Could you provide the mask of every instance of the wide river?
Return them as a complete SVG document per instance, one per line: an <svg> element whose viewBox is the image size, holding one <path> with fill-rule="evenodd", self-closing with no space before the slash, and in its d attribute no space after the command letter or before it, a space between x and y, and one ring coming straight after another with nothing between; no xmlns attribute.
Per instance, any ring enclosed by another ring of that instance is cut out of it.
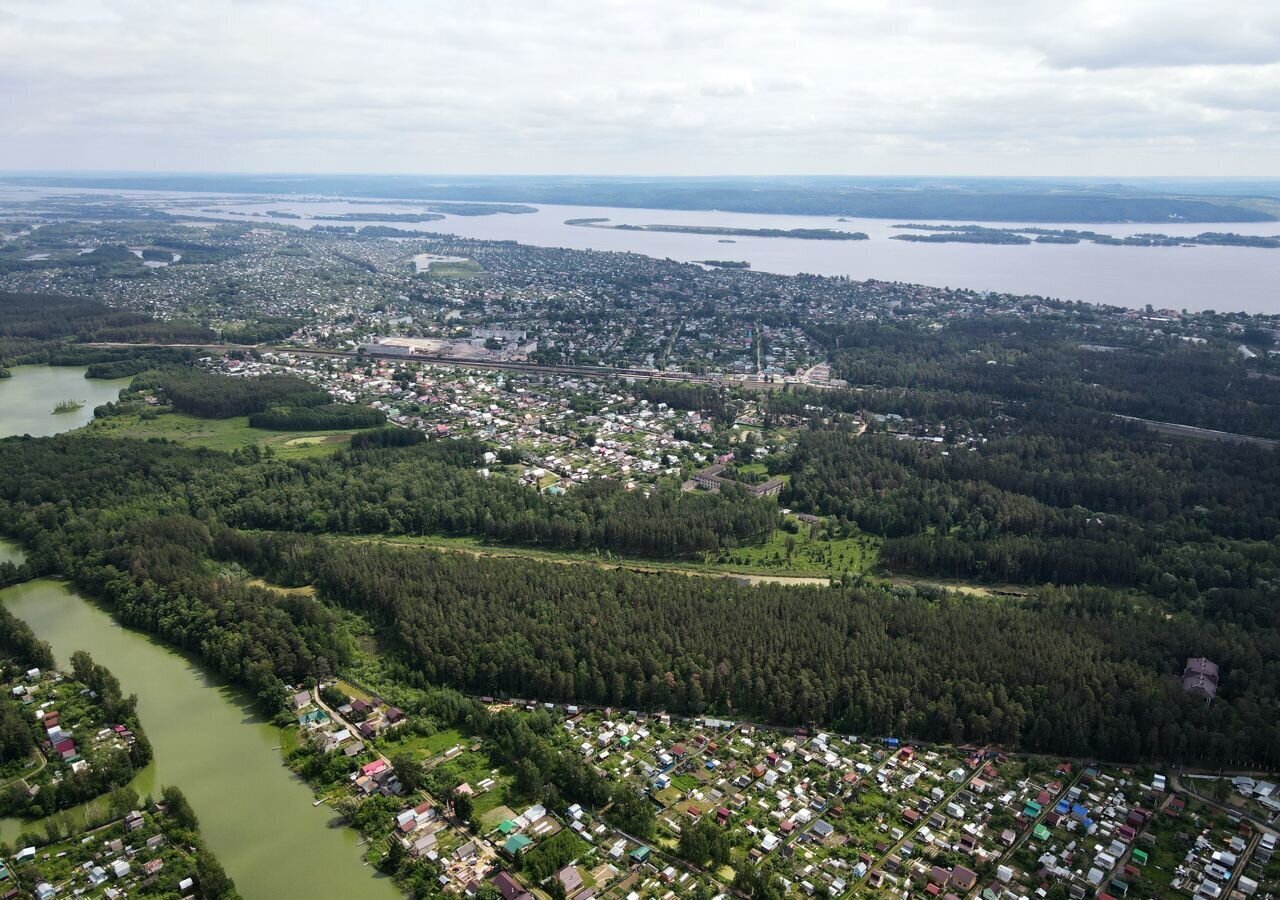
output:
<svg viewBox="0 0 1280 900"><path fill-rule="evenodd" d="M632 252L687 262L710 259L748 261L754 270L783 274L806 273L1034 295L1122 306L1280 314L1280 250L1214 246L1180 247L1124 247L1077 244L992 245L949 243L933 244L891 240L904 220L732 213L727 212L542 205L533 214L447 217L426 223L315 220L317 215L421 212L424 201L368 201L184 192L98 190L77 188L31 188L0 185L0 202L47 194L98 194L136 199L169 212L245 223L268 222L300 226L386 224L401 230L446 233L483 239L512 240L536 246ZM743 228L824 228L866 232L869 241L832 241L740 237L723 244L718 236L611 230L564 225L566 218L606 217L612 224L717 226ZM1027 226L1090 230L1118 236L1155 232L1184 237L1208 231L1280 236L1280 222L1111 224L984 222L984 226ZM267 211L293 213L302 218L271 218Z"/></svg>
<svg viewBox="0 0 1280 900"><path fill-rule="evenodd" d="M755 214L541 205L535 214L448 217L432 223L388 223L399 229L438 232L549 247L625 251L688 262L708 259L748 261L754 270L785 274L808 273L1034 295L1125 306L1280 314L1280 250L1214 246L1176 247L1116 247L1089 243L1010 245L944 243L934 244L892 240L898 220ZM182 212L249 223L256 221L252 214L275 210L299 214L303 219L265 219L299 226L385 223L316 221L313 216L349 213L404 212L417 208L411 203L265 201L243 198L220 205L184 206ZM566 218L606 217L613 224L707 225L741 228L824 228L868 233L868 241L835 241L740 237L727 244L711 235L624 231L564 225ZM1067 223L1038 223L1039 227L1085 229L1118 236L1155 232L1184 237L1215 230L1257 235L1280 235L1280 222L1237 224L1196 224L1086 225ZM993 227L1029 223L982 223ZM187 204L196 195L182 195Z"/></svg>

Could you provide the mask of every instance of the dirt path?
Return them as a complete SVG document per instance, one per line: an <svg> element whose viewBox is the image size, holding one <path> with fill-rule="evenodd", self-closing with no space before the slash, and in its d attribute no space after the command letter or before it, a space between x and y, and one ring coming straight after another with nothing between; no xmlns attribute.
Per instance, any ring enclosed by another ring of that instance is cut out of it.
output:
<svg viewBox="0 0 1280 900"><path fill-rule="evenodd" d="M730 571L620 560L616 561L604 559L596 560L539 551L528 551L517 548L462 546L419 540L404 540L380 537L358 537L350 540L379 543L390 546L424 549L469 555L476 558L527 559L561 565L586 565L605 570L624 570L645 573L670 573L693 577L723 578L753 584L763 583L789 585L828 586L833 580L825 576L794 575Z"/></svg>

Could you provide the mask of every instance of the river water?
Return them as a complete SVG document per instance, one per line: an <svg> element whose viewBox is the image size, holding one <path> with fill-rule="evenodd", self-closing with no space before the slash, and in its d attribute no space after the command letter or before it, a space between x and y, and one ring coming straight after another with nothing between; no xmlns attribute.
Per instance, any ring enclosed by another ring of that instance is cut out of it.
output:
<svg viewBox="0 0 1280 900"><path fill-rule="evenodd" d="M223 863L246 900L272 900L289 897L400 898L392 882L362 866L356 831L334 826L334 814L327 806L313 807L313 793L281 764L278 730L255 713L247 696L222 684L200 664L120 625L103 609L77 595L60 581L40 579L0 591L0 601L52 645L61 666L74 650L85 649L117 675L127 693L138 694L140 720L155 750L154 762L136 777L134 787L143 795L169 783L181 786L198 815L206 842ZM11 842L23 827L18 821L0 821L0 837Z"/></svg>
<svg viewBox="0 0 1280 900"><path fill-rule="evenodd" d="M1125 306L1280 314L1280 250L1213 246L1179 247L1124 247L1081 244L988 245L951 243L933 244L894 240L896 220L755 214L543 205L533 214L446 217L431 223L390 223L400 230L447 233L492 240L513 240L536 246L623 251L682 261L721 259L748 261L754 270L783 274L805 273L1016 293ZM254 224L253 213L279 209L303 216L287 223L296 226L386 224L367 221L318 221L313 216L351 213L402 212L416 208L413 203L352 203L338 199L314 202L241 198L197 209L170 207L170 211ZM739 237L729 244L712 235L625 231L564 225L566 218L606 217L610 224L708 225L741 228L824 228L868 233L868 241L834 241ZM1083 229L1119 236L1157 232L1181 237L1217 230L1255 235L1280 235L1280 222L1235 224L1144 224L1094 225L1066 223L1036 223L1039 227ZM992 227L1026 225L1012 223L982 223ZM185 201L201 195L180 195Z"/></svg>
<svg viewBox="0 0 1280 900"><path fill-rule="evenodd" d="M891 240L897 220L629 208L541 205L536 213L456 216L426 223L315 220L316 215L420 212L422 201L352 202L348 200L184 192L99 190L76 188L18 188L0 185L0 198L28 199L41 194L97 194L128 197L173 213L252 224L260 222L308 227L315 225L388 225L406 231L447 233L490 240L513 240L536 246L631 252L688 262L708 259L748 261L755 270L783 274L805 273L1035 295L1122 306L1280 314L1280 250L1211 246L1183 247L1122 247L1081 244L992 245L948 243L933 244ZM740 237L723 244L718 236L608 230L564 225L566 218L608 218L611 224L663 224L785 229L824 228L866 232L869 241L832 241ZM1119 237L1150 231L1184 237L1210 231L1260 235L1280 235L1280 222L1115 224L983 222L990 227L1034 225L1047 228L1091 230ZM271 210L298 214L300 219L277 219L264 215ZM927 220L923 224L958 224Z"/></svg>
<svg viewBox="0 0 1280 900"><path fill-rule="evenodd" d="M131 378L109 379L86 379L86 367L71 367L32 365L12 368L10 378L0 378L0 438L16 435L48 436L83 426L92 420L94 407L117 399L121 389L129 384ZM84 404L80 409L72 412L53 414L52 409L63 400L73 400Z"/></svg>

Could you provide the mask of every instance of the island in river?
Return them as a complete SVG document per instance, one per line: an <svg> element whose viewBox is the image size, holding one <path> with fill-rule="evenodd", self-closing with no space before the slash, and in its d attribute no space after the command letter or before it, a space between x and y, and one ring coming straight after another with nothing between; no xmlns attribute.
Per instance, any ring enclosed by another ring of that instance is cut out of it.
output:
<svg viewBox="0 0 1280 900"><path fill-rule="evenodd" d="M786 238L808 240L855 241L870 239L866 233L820 228L777 229L767 228L741 228L729 227L661 224L650 225L611 224L609 218L587 217L567 219L564 224L572 226L596 228L610 230L656 232L704 235L719 235L743 237Z"/></svg>
<svg viewBox="0 0 1280 900"><path fill-rule="evenodd" d="M1075 244L1086 242L1108 246L1145 247L1187 247L1201 245L1280 249L1280 235L1246 235L1228 232L1208 232L1187 236L1174 236L1158 233L1141 233L1124 236L1117 236L1089 230L1055 229L1036 227L991 227L972 224L963 225L910 223L891 226L913 232L927 232L923 234L908 233L893 235L890 239L922 243L1045 244Z"/></svg>

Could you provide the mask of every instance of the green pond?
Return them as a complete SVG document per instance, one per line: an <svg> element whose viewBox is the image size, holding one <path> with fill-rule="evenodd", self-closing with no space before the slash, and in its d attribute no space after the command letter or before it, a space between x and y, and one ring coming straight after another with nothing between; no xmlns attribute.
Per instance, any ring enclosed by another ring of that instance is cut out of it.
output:
<svg viewBox="0 0 1280 900"><path fill-rule="evenodd" d="M11 562L18 564L24 561L25 555L18 546L0 539L0 563Z"/></svg>
<svg viewBox="0 0 1280 900"><path fill-rule="evenodd" d="M180 786L197 812L206 841L222 862L246 900L276 900L280 898L401 898L393 883L362 864L358 834L337 824L335 814L326 806L315 807L312 791L281 764L279 731L255 713L246 695L226 686L197 662L138 632L122 628L105 610L81 597L59 580L40 579L0 591L0 601L52 645L61 666L75 650L85 649L117 675L127 693L138 694L140 720L155 749L154 761L133 782L143 796L168 783ZM0 820L0 838L11 842L28 823ZM0 540L0 558L21 558L16 548Z"/></svg>
<svg viewBox="0 0 1280 900"><path fill-rule="evenodd" d="M94 407L117 399L121 389L128 385L131 379L86 379L86 367L69 367L34 365L11 368L10 378L0 378L0 438L17 435L48 436L81 427L92 420ZM52 412L61 401L73 401L84 404L78 410L56 414Z"/></svg>

